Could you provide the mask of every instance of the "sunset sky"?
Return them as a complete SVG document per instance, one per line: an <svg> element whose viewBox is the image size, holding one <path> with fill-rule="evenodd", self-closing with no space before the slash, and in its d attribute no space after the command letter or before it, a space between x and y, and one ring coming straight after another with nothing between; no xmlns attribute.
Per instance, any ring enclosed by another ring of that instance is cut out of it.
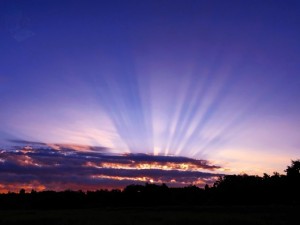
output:
<svg viewBox="0 0 300 225"><path fill-rule="evenodd" d="M260 175L276 171L283 173L290 160L300 158L300 1L262 0L219 1L183 0L114 0L108 1L76 0L0 0L0 192L15 191L21 188L42 190L120 188L132 183L163 182L175 186L212 184L219 175L247 173Z"/></svg>

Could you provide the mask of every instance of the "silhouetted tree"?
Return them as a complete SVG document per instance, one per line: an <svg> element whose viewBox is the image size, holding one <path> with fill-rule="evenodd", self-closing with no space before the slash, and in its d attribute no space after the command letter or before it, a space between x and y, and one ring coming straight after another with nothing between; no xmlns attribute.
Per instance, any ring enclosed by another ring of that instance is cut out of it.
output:
<svg viewBox="0 0 300 225"><path fill-rule="evenodd" d="M291 166L288 166L286 170L284 171L286 172L288 177L297 177L297 179L300 175L300 160L297 160L293 161L292 159Z"/></svg>
<svg viewBox="0 0 300 225"><path fill-rule="evenodd" d="M25 189L20 189L19 194L21 195L25 195Z"/></svg>

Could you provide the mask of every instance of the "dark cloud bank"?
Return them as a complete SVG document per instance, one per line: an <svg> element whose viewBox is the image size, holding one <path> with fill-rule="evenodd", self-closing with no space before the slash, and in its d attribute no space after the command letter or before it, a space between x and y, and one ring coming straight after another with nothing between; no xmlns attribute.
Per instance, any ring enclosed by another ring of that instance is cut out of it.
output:
<svg viewBox="0 0 300 225"><path fill-rule="evenodd" d="M22 141L13 141L18 145L28 145L25 147L18 147L16 146L9 150L5 149L0 150L0 192L16 191L21 188L43 190L49 189L54 190L74 189L91 190L106 188L122 188L130 184L142 184L146 182L165 183L170 186L186 186L191 184L201 186L213 183L221 174L217 172L221 168L215 165L211 165L208 161L176 156L159 156L144 154L126 154L120 155L109 153L107 148L86 146L87 151L77 151L84 149L83 146L65 145L47 145L43 143L37 143Z"/></svg>

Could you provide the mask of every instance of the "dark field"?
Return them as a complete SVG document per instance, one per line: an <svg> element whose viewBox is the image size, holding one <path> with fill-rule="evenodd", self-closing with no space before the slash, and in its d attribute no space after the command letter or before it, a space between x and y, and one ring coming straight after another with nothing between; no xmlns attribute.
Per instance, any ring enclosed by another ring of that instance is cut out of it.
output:
<svg viewBox="0 0 300 225"><path fill-rule="evenodd" d="M67 224L82 225L96 224L111 225L147 225L145 224L172 225L180 224L189 225L199 224L206 225L235 225L239 224L244 225L254 224L259 225L267 225L300 224L299 218L300 206L281 206L213 206L191 207L159 207L153 208L149 207L145 208L117 208L95 209L54 210L0 210L0 225L5 224L14 225L19 224L42 225L63 225Z"/></svg>

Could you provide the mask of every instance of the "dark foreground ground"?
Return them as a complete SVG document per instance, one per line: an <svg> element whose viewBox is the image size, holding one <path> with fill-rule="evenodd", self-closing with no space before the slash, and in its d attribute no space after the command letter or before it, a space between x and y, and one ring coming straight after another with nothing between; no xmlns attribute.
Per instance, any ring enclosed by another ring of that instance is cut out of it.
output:
<svg viewBox="0 0 300 225"><path fill-rule="evenodd" d="M189 225L194 225L198 224L205 225L247 225L251 224L260 225L271 225L300 224L300 206L290 206L273 205L269 206L208 206L186 207L181 206L159 207L154 208L149 207L145 208L117 208L95 209L50 210L0 210L0 224L16 225L16 224L45 225L65 225L69 224L76 225L102 225L144 225L148 224L167 225L174 225L178 224Z"/></svg>

